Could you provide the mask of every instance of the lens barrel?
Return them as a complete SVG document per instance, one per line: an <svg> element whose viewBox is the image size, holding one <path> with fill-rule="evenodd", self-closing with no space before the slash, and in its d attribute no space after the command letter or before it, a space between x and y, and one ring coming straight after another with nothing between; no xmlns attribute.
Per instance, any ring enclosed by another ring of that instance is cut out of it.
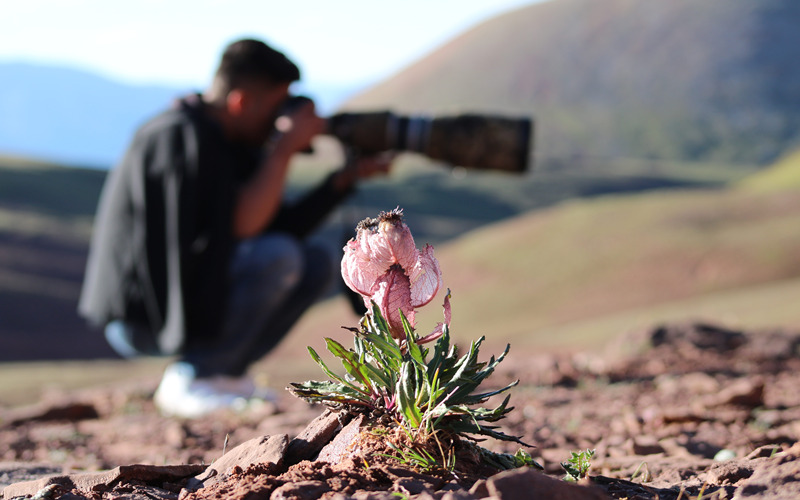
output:
<svg viewBox="0 0 800 500"><path fill-rule="evenodd" d="M528 170L533 132L532 119L473 114L440 117L404 116L385 111L362 113L341 113L328 118L328 131L343 143L356 149L365 154L372 154L388 150L417 152L433 159L468 168L522 173Z"/></svg>
<svg viewBox="0 0 800 500"><path fill-rule="evenodd" d="M339 141L363 154L374 154L386 151L407 151L419 153L432 159L467 168L522 173L528 170L532 154L534 129L533 120L527 117L517 118L497 115L465 114L450 116L402 116L389 111L373 111L360 113L340 113L327 118L328 133L336 137ZM287 115L311 99L304 96L290 96L284 105L282 112Z"/></svg>

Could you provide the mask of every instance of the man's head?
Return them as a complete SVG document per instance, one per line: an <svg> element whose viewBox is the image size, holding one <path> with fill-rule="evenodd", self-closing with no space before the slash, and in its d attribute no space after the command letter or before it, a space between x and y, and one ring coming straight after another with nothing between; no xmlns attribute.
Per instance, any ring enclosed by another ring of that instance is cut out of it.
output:
<svg viewBox="0 0 800 500"><path fill-rule="evenodd" d="M296 65L283 54L260 41L251 39L244 39L232 43L225 49L210 89L204 96L207 101L222 109L224 113L223 124L229 134L236 140L257 144L265 140L271 129L277 111L288 95L289 84L300 79L300 72Z"/></svg>

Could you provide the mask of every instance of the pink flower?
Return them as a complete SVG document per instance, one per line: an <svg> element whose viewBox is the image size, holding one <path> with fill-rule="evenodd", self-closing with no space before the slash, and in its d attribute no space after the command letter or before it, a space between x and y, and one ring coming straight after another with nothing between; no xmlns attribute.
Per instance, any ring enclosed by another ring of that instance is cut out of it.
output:
<svg viewBox="0 0 800 500"><path fill-rule="evenodd" d="M417 249L410 231L402 219L402 210L398 208L388 213L382 212L377 219L366 219L358 224L356 238L349 240L344 249L344 255L341 266L343 278L348 287L361 295L369 309L373 300L390 326L390 332L395 339L402 341L405 337L400 311L405 315L411 326L415 326L415 308L423 306L432 300L442 285L442 276L438 261L433 254L433 246L427 245L421 252ZM443 327L441 323L434 332L417 342L430 341L441 336ZM448 324L450 320L449 294L445 301L445 315Z"/></svg>

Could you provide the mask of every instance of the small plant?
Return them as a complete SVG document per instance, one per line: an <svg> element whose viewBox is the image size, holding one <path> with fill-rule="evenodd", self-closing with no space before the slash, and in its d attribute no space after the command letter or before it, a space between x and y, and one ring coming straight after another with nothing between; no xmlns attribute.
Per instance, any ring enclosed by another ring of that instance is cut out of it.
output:
<svg viewBox="0 0 800 500"><path fill-rule="evenodd" d="M450 341L450 291L444 298L444 322L438 324L431 334L420 338L415 329L415 309L430 302L442 285L441 270L430 245L422 251L417 250L410 232L402 220L402 211L398 209L359 223L356 238L347 243L342 264L342 276L350 288L361 294L368 309L358 328L346 328L354 333L354 348L348 349L332 338L325 338L327 350L342 364L346 374L341 375L330 369L314 349L308 346L309 354L331 380L291 383L289 390L306 401L368 411L373 417L398 423L409 436L409 443L392 446L401 460L422 468L437 465L433 454L413 444L427 441L440 431L475 439L485 436L526 445L519 437L505 434L494 424L514 408L508 406L509 395L494 409L480 406L493 396L501 394L518 384L518 380L498 389L481 392L477 389L506 356L510 345L501 355L482 362L477 359L484 336L473 342L463 356ZM501 463L538 466L527 453L523 455L497 455ZM453 457L442 452L442 463L445 469ZM433 343L432 348L422 347L428 342Z"/></svg>
<svg viewBox="0 0 800 500"><path fill-rule="evenodd" d="M421 443L408 436L409 440L398 443L387 441L388 446L397 454L393 456L388 455L406 465L419 470L425 473L448 472L452 473L455 468L455 455L450 449L448 454L443 448L434 435L438 450L434 452L429 451L424 445L426 443ZM441 456L441 460L437 460L436 455Z"/></svg>
<svg viewBox="0 0 800 500"><path fill-rule="evenodd" d="M576 481L585 478L591 466L591 460L595 453L595 449L586 449L585 451L571 452L571 456L566 462L562 462L561 465L566 473L564 480L569 481Z"/></svg>
<svg viewBox="0 0 800 500"><path fill-rule="evenodd" d="M506 435L487 423L497 422L514 408L508 406L508 396L495 408L474 407L497 394L503 393L519 382L514 382L500 389L476 394L476 389L494 370L508 352L508 347L496 360L493 356L488 362L478 362L478 352L484 337L472 343L468 352L459 358L456 346L451 346L448 326L444 326L442 335L433 346L433 354L416 344L414 330L404 321L406 339L401 346L394 341L377 306L373 306L372 315L363 317L361 330L356 331L353 350L349 350L331 338L325 338L327 348L342 364L347 373L344 377L331 370L312 347L307 348L313 359L332 380L292 383L290 389L296 395L308 401L338 406L362 407L377 415L385 414L407 428L416 430L419 437L424 437L439 429L449 430L457 434L480 435L527 445L518 437Z"/></svg>

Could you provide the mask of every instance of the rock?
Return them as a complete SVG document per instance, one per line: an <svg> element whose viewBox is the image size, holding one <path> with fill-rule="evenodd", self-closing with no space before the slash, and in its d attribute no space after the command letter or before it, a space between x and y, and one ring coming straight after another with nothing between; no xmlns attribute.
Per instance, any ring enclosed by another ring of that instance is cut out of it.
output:
<svg viewBox="0 0 800 500"><path fill-rule="evenodd" d="M108 471L65 475L57 475L37 480L18 483L7 486L3 491L4 498L8 499L20 496L31 496L52 485L57 485L68 491L73 489L92 495L110 489L115 485L130 480L136 480L140 484L161 485L165 483L177 483L193 476L205 469L204 465L185 465L159 466L136 464L138 465L121 466Z"/></svg>
<svg viewBox="0 0 800 500"><path fill-rule="evenodd" d="M399 478L395 483L392 490L405 496L417 495L427 490L430 485L428 482L418 478L412 478L406 477L404 478Z"/></svg>
<svg viewBox="0 0 800 500"><path fill-rule="evenodd" d="M795 499L800 498L800 441L788 450L767 459L761 459L760 463L755 467L750 477L740 482L733 496L734 500L741 499Z"/></svg>
<svg viewBox="0 0 800 500"><path fill-rule="evenodd" d="M727 462L715 464L705 475L705 480L710 484L721 486L730 485L735 485L740 481L749 477L753 474L753 469L752 465L733 460Z"/></svg>
<svg viewBox="0 0 800 500"><path fill-rule="evenodd" d="M438 499L440 500L474 500L479 497L474 496L468 492L463 490L458 491L446 492Z"/></svg>
<svg viewBox="0 0 800 500"><path fill-rule="evenodd" d="M331 463L337 463L353 452L352 446L360 431L361 426L364 420L364 415L358 415L339 432L333 440L322 448L316 460Z"/></svg>
<svg viewBox="0 0 800 500"><path fill-rule="evenodd" d="M288 444L288 436L284 434L272 436L262 436L245 442L229 451L211 465L202 473L194 477L198 481L188 485L188 489L196 489L202 486L208 486L232 474L236 467L243 469L255 464L271 464L268 470L273 474L283 467Z"/></svg>
<svg viewBox="0 0 800 500"><path fill-rule="evenodd" d="M730 385L722 389L716 399L716 404L722 406L726 405L741 406L752 409L764 405L764 381L759 378L752 379L748 378L745 378L735 381Z"/></svg>
<svg viewBox="0 0 800 500"><path fill-rule="evenodd" d="M340 425L340 420L343 416L343 414L329 410L325 410L325 412L315 419L296 437L289 443L286 455L286 461L287 465L292 465L298 463L303 460L311 460L326 444L330 442Z"/></svg>
<svg viewBox="0 0 800 500"><path fill-rule="evenodd" d="M655 437L644 435L636 436L632 439L631 451L636 455L651 455L665 453L664 449Z"/></svg>
<svg viewBox="0 0 800 500"><path fill-rule="evenodd" d="M332 490L324 481L308 480L285 484L275 489L270 496L270 500L317 500L325 493Z"/></svg>
<svg viewBox="0 0 800 500"><path fill-rule="evenodd" d="M397 500L402 497L399 497L393 493L388 492L374 491L360 491L355 493L352 497L347 497L347 500Z"/></svg>
<svg viewBox="0 0 800 500"><path fill-rule="evenodd" d="M59 474L63 472L63 467L45 463L2 462L0 465L0 492L6 486L16 483L26 481L30 481Z"/></svg>
<svg viewBox="0 0 800 500"><path fill-rule="evenodd" d="M718 325L697 322L688 324L673 324L665 325L655 328L651 334L651 345L656 346L667 344L677 344L683 342L687 342L697 348L705 350L712 350L718 352L726 352L738 349L747 342L747 337L743 332L726 328Z"/></svg>
<svg viewBox="0 0 800 500"><path fill-rule="evenodd" d="M745 458L748 459L765 458L769 458L781 452L782 450L781 446L773 444L769 444L757 448L748 454Z"/></svg>
<svg viewBox="0 0 800 500"><path fill-rule="evenodd" d="M72 401L67 401L63 402L43 403L15 409L10 411L5 414L3 420L6 420L8 426L15 427L31 422L67 421L73 422L90 419L97 419L100 415L94 405L87 403Z"/></svg>
<svg viewBox="0 0 800 500"><path fill-rule="evenodd" d="M478 498L483 498L489 496L489 492L486 480L480 479L474 483L474 485L470 488L469 493Z"/></svg>
<svg viewBox="0 0 800 500"><path fill-rule="evenodd" d="M489 478L486 483L487 489L490 495L501 500L513 500L527 498L557 498L561 500L604 500L610 498L602 491L589 484L576 484L553 478L530 468L520 468L503 472Z"/></svg>

